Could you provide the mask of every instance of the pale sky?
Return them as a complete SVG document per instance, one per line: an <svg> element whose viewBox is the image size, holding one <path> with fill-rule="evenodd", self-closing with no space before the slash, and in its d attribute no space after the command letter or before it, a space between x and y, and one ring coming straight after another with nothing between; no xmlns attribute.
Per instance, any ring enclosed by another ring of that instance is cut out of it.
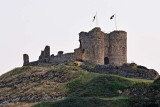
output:
<svg viewBox="0 0 160 107"><path fill-rule="evenodd" d="M128 52L128 62L134 62L140 65L143 65L156 70L160 72L160 48L159 50L160 42L160 11L160 0L0 0L0 75L7 72L12 69L16 67L21 67L23 63L23 54L26 53L30 55L30 61L34 61L38 59L39 56L42 49L44 49L45 45L49 45L51 48L51 53L56 55L58 51L73 52L74 49L79 47L78 37L79 39L78 33L82 31L89 31L97 25L92 22L94 16L97 10L98 16L98 26L101 27L102 31L109 32L115 30L115 25L114 20L109 19L115 12L117 15L117 22L118 30L125 30L128 34L128 48L127 46Z"/></svg>

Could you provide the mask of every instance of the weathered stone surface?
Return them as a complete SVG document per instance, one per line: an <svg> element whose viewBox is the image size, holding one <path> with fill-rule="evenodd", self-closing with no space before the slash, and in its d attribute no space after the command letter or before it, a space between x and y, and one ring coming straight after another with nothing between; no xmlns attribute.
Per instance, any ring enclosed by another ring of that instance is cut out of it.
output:
<svg viewBox="0 0 160 107"><path fill-rule="evenodd" d="M113 31L115 32L110 32L112 33L108 34L109 38L109 47L108 52L109 60L109 64L114 65L120 66L124 64L125 63L127 63L127 33L123 31Z"/></svg>
<svg viewBox="0 0 160 107"><path fill-rule="evenodd" d="M99 28L94 28L94 29L87 33L88 32L82 32L79 34L80 48L76 49L75 48L75 52L74 59L77 60L81 60L89 62L96 64L103 65L104 63L104 39L105 35L102 31L101 33L101 29Z"/></svg>
<svg viewBox="0 0 160 107"><path fill-rule="evenodd" d="M29 64L29 58L28 54L24 54L23 56L23 60L24 60L23 66L25 66Z"/></svg>

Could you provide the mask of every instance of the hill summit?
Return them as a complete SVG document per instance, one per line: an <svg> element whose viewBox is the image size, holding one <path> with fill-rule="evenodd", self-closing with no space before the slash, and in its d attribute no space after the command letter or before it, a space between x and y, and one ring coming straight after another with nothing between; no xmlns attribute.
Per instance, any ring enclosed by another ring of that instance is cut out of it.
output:
<svg viewBox="0 0 160 107"><path fill-rule="evenodd" d="M97 65L84 62L71 61L57 64L50 64L44 63L37 66L25 66L18 68L16 68L0 77L0 106L4 107L8 106L13 107L22 106L29 107L35 105L34 107L77 107L75 106L86 107L109 106L113 107L117 106L122 107L129 107L134 104L131 104L133 94L134 95L145 94L149 86L152 85L153 80L130 78L125 77L112 74L97 73L88 70L83 66L93 68Z"/></svg>
<svg viewBox="0 0 160 107"><path fill-rule="evenodd" d="M50 46L46 46L44 50L41 53L38 60L33 62L29 62L29 56L26 54L23 55L24 62L23 67L16 68L0 76L0 106L3 107L56 107L102 107L106 106L115 107L158 107L160 104L160 94L159 80L160 80L158 72L152 69L139 65L135 63L127 63L127 33L124 31L114 31L108 34L102 32L100 28L95 28L88 32L83 32L79 33L80 48L75 49L73 53L69 53L63 54L63 51L59 51L57 55L50 54Z"/></svg>

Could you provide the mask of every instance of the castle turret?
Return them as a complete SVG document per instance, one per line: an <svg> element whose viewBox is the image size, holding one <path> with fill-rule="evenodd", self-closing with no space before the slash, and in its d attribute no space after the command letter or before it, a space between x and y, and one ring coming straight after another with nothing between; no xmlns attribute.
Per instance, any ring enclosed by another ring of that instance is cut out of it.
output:
<svg viewBox="0 0 160 107"><path fill-rule="evenodd" d="M100 65L104 65L104 39L105 35L104 32L102 32L100 28L94 28L93 30L89 32L89 34L91 37L91 42L90 40L91 45L90 49L93 51L90 51L94 53L91 53L92 57L91 60L93 60L93 63Z"/></svg>
<svg viewBox="0 0 160 107"><path fill-rule="evenodd" d="M28 54L23 54L23 62L24 60L23 66L25 66L29 64L29 58Z"/></svg>
<svg viewBox="0 0 160 107"><path fill-rule="evenodd" d="M124 31L115 31L111 32L109 35L108 33L109 37L109 53L108 51L109 55L109 64L120 66L124 64L125 63L127 63L127 33Z"/></svg>

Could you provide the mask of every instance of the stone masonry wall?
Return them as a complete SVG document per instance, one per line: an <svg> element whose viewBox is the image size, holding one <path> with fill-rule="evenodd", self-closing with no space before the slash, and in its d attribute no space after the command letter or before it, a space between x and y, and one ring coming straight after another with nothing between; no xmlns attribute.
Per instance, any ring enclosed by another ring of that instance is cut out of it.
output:
<svg viewBox="0 0 160 107"><path fill-rule="evenodd" d="M78 60L76 61L81 60L84 58L82 58L84 54L83 55L83 50L80 48L76 48L78 49L74 49L74 55L73 60Z"/></svg>
<svg viewBox="0 0 160 107"><path fill-rule="evenodd" d="M120 66L124 64L125 63L127 63L127 33L123 31L113 31L115 32L111 32L109 35L108 33L109 37L109 53L108 51L109 55L109 64L114 65Z"/></svg>
<svg viewBox="0 0 160 107"><path fill-rule="evenodd" d="M73 55L75 54L71 53L66 53L68 54L60 54L56 56L50 58L49 62L52 63L60 63L68 61L72 61L73 59Z"/></svg>

